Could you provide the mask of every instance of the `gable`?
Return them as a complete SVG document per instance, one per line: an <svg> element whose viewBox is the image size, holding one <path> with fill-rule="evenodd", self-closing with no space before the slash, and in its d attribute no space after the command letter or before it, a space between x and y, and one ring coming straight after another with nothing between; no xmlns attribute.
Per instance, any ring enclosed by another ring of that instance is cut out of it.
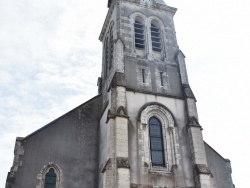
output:
<svg viewBox="0 0 250 188"><path fill-rule="evenodd" d="M48 165L54 164L60 168L64 178L61 185L63 187L80 187L95 187L97 181L98 151L98 135L100 107L101 94L74 109L33 133L24 138L17 141L15 151L15 161L12 168L16 170L12 172L12 177L15 181L14 187L36 187L37 185L41 185L42 179L38 179L41 177L41 171Z"/></svg>

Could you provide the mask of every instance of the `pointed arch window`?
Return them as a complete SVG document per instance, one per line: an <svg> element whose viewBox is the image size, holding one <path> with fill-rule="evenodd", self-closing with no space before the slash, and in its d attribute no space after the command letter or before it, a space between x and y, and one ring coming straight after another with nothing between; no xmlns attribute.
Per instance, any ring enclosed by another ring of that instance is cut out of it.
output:
<svg viewBox="0 0 250 188"><path fill-rule="evenodd" d="M140 48L144 48L145 46L144 31L144 27L143 22L138 19L136 19L134 25L135 42L135 47Z"/></svg>
<svg viewBox="0 0 250 188"><path fill-rule="evenodd" d="M45 181L44 188L56 188L56 184L57 176L53 168L51 168L50 167L49 172L46 173L45 177Z"/></svg>
<svg viewBox="0 0 250 188"><path fill-rule="evenodd" d="M157 23L151 23L151 29L150 27L151 32L151 36L152 46L153 51L157 51L160 52L161 50L161 42L160 35L160 31L159 27Z"/></svg>
<svg viewBox="0 0 250 188"><path fill-rule="evenodd" d="M163 137L162 130L162 126L160 122L156 117L152 117L149 121L149 128L150 144L150 148L152 165L155 166L165 166L164 150Z"/></svg>

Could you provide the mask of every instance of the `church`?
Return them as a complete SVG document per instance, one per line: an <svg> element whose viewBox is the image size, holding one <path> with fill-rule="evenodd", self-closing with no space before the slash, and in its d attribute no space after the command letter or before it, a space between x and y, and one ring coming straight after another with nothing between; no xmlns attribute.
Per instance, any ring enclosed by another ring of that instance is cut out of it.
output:
<svg viewBox="0 0 250 188"><path fill-rule="evenodd" d="M102 72L97 82L98 88L98 95L25 137L17 137L14 150L14 161L6 180L6 188L234 188L231 175L232 171L230 161L223 157L204 141L196 107L196 99L189 84L184 55L177 43L173 18L177 9L169 6L162 0L108 0L108 11L99 38L103 45Z"/></svg>

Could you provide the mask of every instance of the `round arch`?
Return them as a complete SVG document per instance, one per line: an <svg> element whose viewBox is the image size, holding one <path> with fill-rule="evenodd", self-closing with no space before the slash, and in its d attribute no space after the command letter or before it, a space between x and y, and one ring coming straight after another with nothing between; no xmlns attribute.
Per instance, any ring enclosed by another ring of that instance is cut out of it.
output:
<svg viewBox="0 0 250 188"><path fill-rule="evenodd" d="M175 122L174 117L167 107L161 104L156 102L151 102L153 103L148 103L143 106L140 110L138 116L138 135L139 133L138 141L141 149L139 152L143 160L142 163L147 165L150 171L156 171L160 169L163 172L167 172L171 173L171 168L172 170L173 165L178 165L179 163L180 156L178 148L179 148L179 143L178 138L177 127L175 126ZM149 131L149 123L151 118L156 117L160 122L162 127L162 131L164 150L164 158L165 164L161 166L154 166L152 160L150 144Z"/></svg>

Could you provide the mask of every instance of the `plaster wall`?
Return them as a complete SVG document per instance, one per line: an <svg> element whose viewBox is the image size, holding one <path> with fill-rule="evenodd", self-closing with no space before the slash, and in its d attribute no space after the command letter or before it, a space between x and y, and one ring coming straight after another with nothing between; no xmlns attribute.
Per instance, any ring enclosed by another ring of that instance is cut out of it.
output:
<svg viewBox="0 0 250 188"><path fill-rule="evenodd" d="M169 181L168 187L173 183L173 178L170 173L169 176L163 176L161 174L155 178L157 176L154 174L150 174L147 179L142 178L142 172L138 169L140 169L140 163L141 157L139 153L138 132L138 127L139 123L137 119L139 111L143 105L152 102L156 102L161 104L167 107L172 114L174 118L178 133L180 148L179 147L180 155L180 163L178 167L179 171L179 179L181 182L181 187L193 187L194 185L191 157L187 135L185 114L184 105L184 100L177 99L173 98L169 98L160 96L135 92L127 91L126 95L127 99L127 107L129 119L129 156L131 167L131 183L138 184L148 184L159 183ZM161 179L165 177L165 180ZM162 176L162 178L159 177Z"/></svg>

